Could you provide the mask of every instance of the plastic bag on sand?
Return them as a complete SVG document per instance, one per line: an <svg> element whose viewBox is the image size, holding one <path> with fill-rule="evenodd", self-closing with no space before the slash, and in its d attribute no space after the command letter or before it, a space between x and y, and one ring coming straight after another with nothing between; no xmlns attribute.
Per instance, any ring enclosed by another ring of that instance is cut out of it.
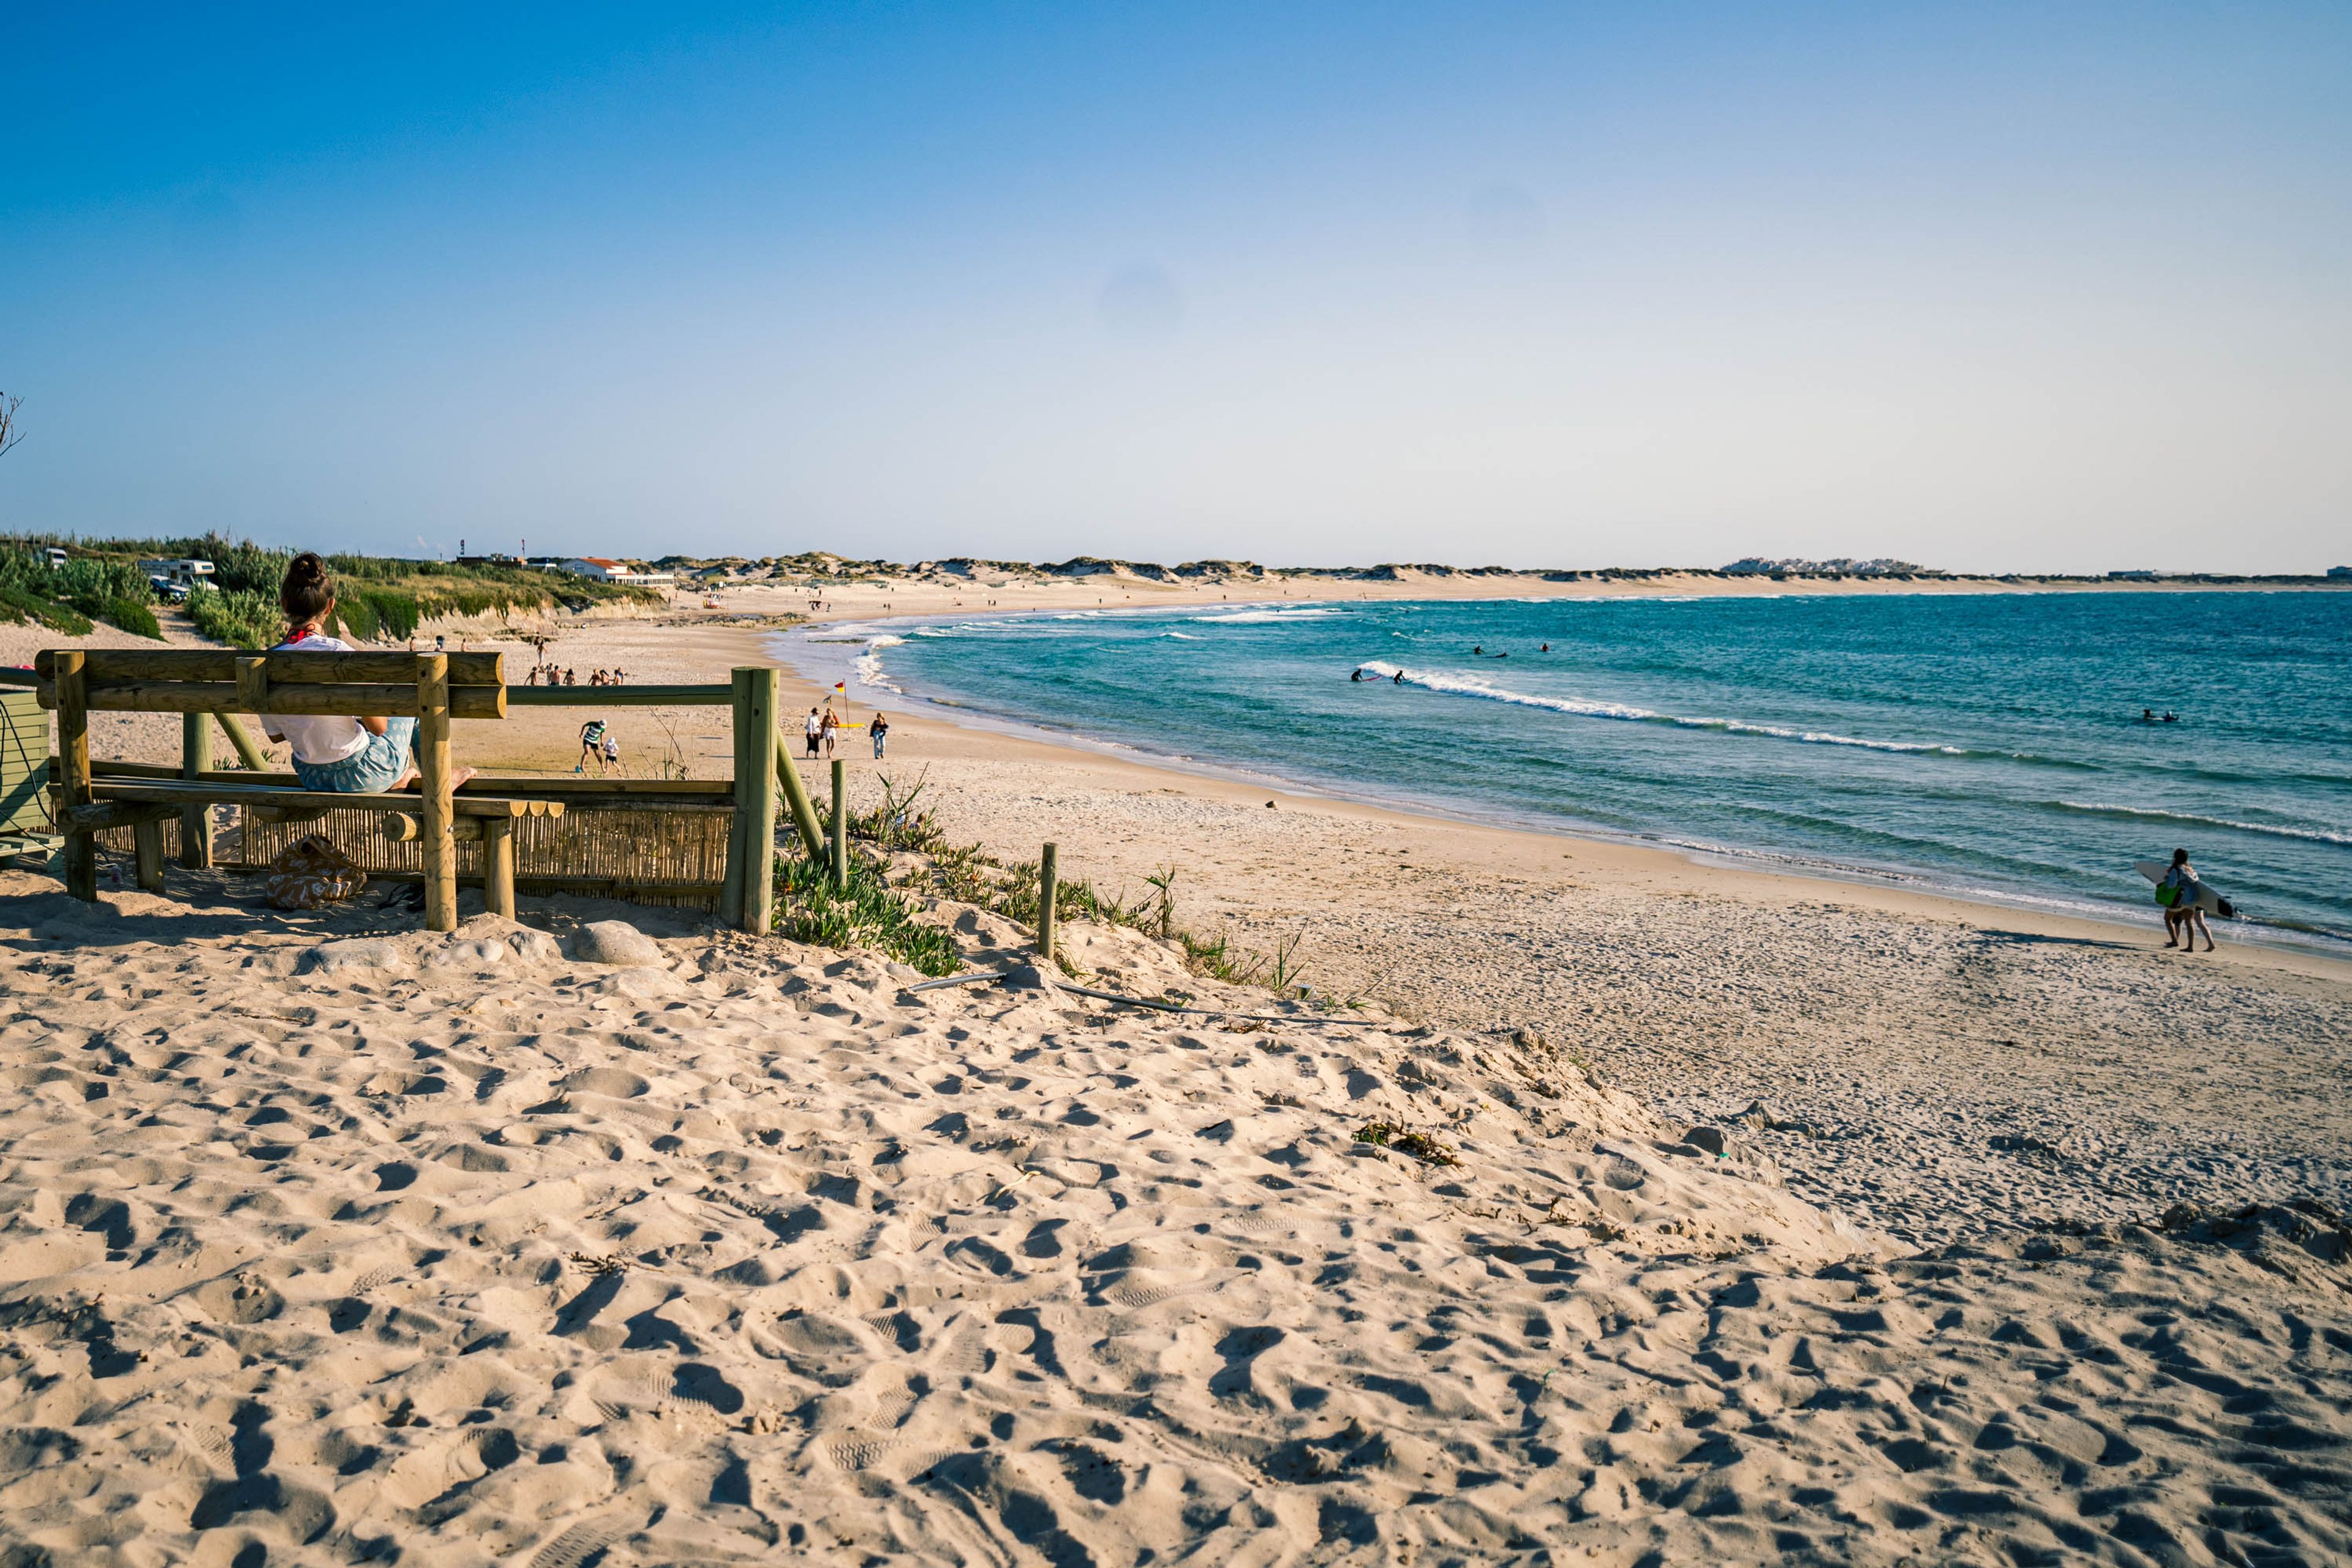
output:
<svg viewBox="0 0 2352 1568"><path fill-rule="evenodd" d="M271 863L266 885L271 905L283 910L320 909L352 898L364 888L367 877L329 838L314 834L301 837L280 852Z"/></svg>

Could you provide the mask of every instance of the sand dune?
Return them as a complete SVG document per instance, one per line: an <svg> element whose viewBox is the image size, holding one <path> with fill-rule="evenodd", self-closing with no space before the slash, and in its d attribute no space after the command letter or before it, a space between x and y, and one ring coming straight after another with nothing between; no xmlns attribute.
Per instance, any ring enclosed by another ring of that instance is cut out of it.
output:
<svg viewBox="0 0 2352 1568"><path fill-rule="evenodd" d="M2352 1545L2352 1323L2342 1231L2296 1210L2014 1237L1915 1254L1793 1196L1742 1127L1697 1141L1528 1036L1280 1023L1244 1028L1108 1008L1055 991L904 994L885 962L627 917L660 941L648 953L591 927L616 909L558 901L433 939L364 910L283 918L233 901L237 883L174 873L189 903L124 894L86 910L27 876L0 890L0 1062L16 1091L0 1121L0 1537L14 1562L656 1563L771 1561L1010 1563L2341 1561ZM1143 985L1171 961L1129 933L1080 931L1092 964ZM1458 1165L1356 1142L1376 1120L1433 1134ZM973 956L1001 955L1011 932L975 912L961 922Z"/></svg>

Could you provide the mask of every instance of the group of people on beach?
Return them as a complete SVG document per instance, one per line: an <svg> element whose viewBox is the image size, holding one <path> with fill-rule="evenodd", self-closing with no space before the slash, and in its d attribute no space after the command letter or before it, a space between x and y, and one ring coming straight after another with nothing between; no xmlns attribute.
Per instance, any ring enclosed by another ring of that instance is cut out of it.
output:
<svg viewBox="0 0 2352 1568"><path fill-rule="evenodd" d="M573 687L578 685L575 669L543 664L532 668L528 673L525 684L529 686ZM600 668L593 671L589 685L593 687L615 686L625 684L625 672L617 668L607 670Z"/></svg>
<svg viewBox="0 0 2352 1568"><path fill-rule="evenodd" d="M813 706L803 724L806 756L831 760L835 755L840 731L849 727L828 704L821 710ZM883 712L877 710L866 725L875 760L885 758L889 722Z"/></svg>

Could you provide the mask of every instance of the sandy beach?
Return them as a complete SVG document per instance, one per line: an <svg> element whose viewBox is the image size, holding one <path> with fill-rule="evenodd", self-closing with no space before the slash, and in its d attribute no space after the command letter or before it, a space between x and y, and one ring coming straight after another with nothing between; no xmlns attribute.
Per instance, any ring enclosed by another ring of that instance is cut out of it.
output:
<svg viewBox="0 0 2352 1568"><path fill-rule="evenodd" d="M0 1122L0 1310L7 1322L0 1540L60 1562L747 1563L792 1552L820 1562L2333 1562L2352 1554L2351 965L2280 948L2166 953L2159 928L2063 919L1307 797L937 722L929 710L896 726L887 764L851 755L855 802L919 777L948 836L1020 859L1055 840L1066 872L1129 894L1172 864L1179 921L1262 952L1292 942L1313 995L1284 1002L1190 974L1163 943L1081 925L1071 956L1108 984L1277 1021L1157 1017L1050 990L908 993L882 959L712 931L689 914L556 899L440 939L368 908L286 917L232 877L173 871L171 901L120 891L86 909L23 871L0 887L0 981L17 1000L1 1060L20 1093ZM555 658L649 682L708 679L767 657L765 619L811 610L808 593L729 589L719 611L569 627ZM569 768L577 713L544 710L457 728L460 756L483 767ZM725 772L725 723L627 715L624 754ZM982 910L937 904L971 963L1014 959L1024 934ZM826 617L1016 605L935 604L898 587L825 590ZM94 736L100 754L171 756L177 723ZM1376 1123L1429 1133L1442 1164L1357 1137Z"/></svg>

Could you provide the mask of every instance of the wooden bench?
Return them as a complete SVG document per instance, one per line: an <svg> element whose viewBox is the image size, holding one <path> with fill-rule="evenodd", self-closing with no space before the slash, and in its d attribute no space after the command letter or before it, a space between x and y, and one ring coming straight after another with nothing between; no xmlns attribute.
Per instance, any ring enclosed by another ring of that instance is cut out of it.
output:
<svg viewBox="0 0 2352 1568"><path fill-rule="evenodd" d="M511 824L521 816L562 815L562 801L455 794L449 727L453 719L504 719L507 708L501 654L367 652L60 649L41 652L36 661L40 704L58 714L58 825L64 834L68 892L88 901L97 898L93 835L109 827L131 826L138 883L148 891L162 891L162 821L177 814L183 820L184 858L207 865L209 807L233 804L293 819L354 808L390 814L410 824L394 837L417 839L423 847L426 926L445 932L457 927L456 839L482 841L486 905L511 919L515 911ZM312 792L274 782L228 782L206 773L197 762L203 714L415 716L420 786L417 794L353 795ZM191 716L186 777L166 780L97 775L89 755L88 714L93 711L177 712Z"/></svg>

